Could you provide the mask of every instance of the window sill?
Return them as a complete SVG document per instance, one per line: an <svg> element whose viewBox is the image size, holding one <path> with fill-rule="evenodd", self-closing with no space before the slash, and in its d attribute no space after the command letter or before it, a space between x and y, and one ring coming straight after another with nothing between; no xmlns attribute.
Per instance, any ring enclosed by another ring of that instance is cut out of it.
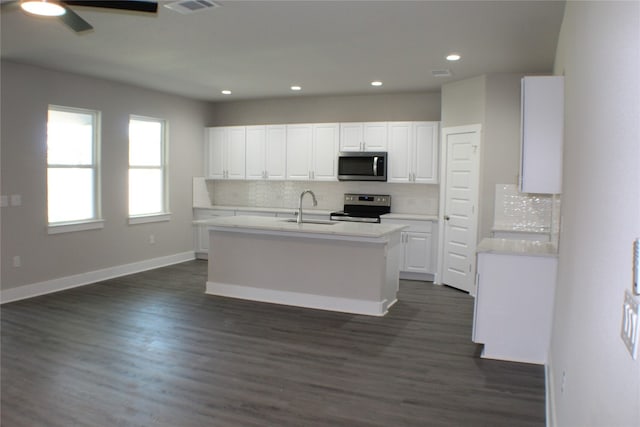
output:
<svg viewBox="0 0 640 427"><path fill-rule="evenodd" d="M128 221L129 225L142 224L146 223L161 222L171 221L171 213L159 213L157 214L144 215L136 216L131 216Z"/></svg>
<svg viewBox="0 0 640 427"><path fill-rule="evenodd" d="M71 222L57 223L53 223L48 225L48 234L57 234L80 231L100 229L104 228L104 220L100 219L96 220L92 220Z"/></svg>

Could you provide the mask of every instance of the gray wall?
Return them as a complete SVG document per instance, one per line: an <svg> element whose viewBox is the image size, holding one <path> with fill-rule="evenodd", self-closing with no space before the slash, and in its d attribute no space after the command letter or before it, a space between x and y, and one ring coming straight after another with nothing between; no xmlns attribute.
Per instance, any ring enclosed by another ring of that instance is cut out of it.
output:
<svg viewBox="0 0 640 427"><path fill-rule="evenodd" d="M446 127L461 126L475 124L483 124L485 120L486 88L486 75L476 77L442 85L442 101L441 112L442 120L441 127Z"/></svg>
<svg viewBox="0 0 640 427"><path fill-rule="evenodd" d="M1 195L21 194L22 206L2 208L1 241L2 260L1 287L5 289L189 251L193 250L191 196L192 176L202 175L203 128L210 107L204 103L107 81L2 61L1 136ZM105 229L47 235L46 180L46 125L48 104L94 109L102 112L102 206ZM171 222L127 226L128 199L127 192L128 140L127 130L129 114L163 118L169 122L170 202ZM18 268L12 266L12 258L17 255L22 258L22 266ZM148 244L149 234L154 234L157 244Z"/></svg>
<svg viewBox="0 0 640 427"><path fill-rule="evenodd" d="M640 113L640 2L567 2L556 58L556 74L565 74L565 138L563 171L562 222L554 324L549 366L551 377L552 406L555 410L557 426L640 426L640 360L632 361L620 337L623 293L631 288L631 240L640 236Z"/></svg>
<svg viewBox="0 0 640 427"><path fill-rule="evenodd" d="M440 121L440 92L423 92L421 93L406 93L367 95L311 97L292 97L276 99L227 102L216 103L213 108L212 115L207 124L211 126L266 124L303 123L378 121Z"/></svg>
<svg viewBox="0 0 640 427"><path fill-rule="evenodd" d="M442 87L442 128L478 124L482 124L481 145L478 232L479 239L491 236L494 214L495 184L516 184L518 175L520 150L520 84L521 74L495 73L446 84Z"/></svg>

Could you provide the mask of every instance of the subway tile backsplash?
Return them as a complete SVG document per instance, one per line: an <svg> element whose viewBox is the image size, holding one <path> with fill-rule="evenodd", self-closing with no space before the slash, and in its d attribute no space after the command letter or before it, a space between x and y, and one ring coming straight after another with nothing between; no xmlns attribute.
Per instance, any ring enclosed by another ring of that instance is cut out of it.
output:
<svg viewBox="0 0 640 427"><path fill-rule="evenodd" d="M193 196L194 206L206 206L213 205L282 208L297 208L300 193L306 189L311 189L316 195L318 202L317 209L326 210L341 210L343 205L343 194L348 193L389 194L392 198L392 212L399 213L408 213L428 215L438 215L438 209L439 189L438 185L414 184L399 184L360 182L278 181L215 181L202 178L194 178Z"/></svg>

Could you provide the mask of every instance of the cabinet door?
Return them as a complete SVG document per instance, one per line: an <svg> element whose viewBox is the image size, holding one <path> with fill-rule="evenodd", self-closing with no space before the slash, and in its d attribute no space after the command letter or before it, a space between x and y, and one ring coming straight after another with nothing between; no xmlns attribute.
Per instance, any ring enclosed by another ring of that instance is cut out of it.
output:
<svg viewBox="0 0 640 427"><path fill-rule="evenodd" d="M328 124L317 124L313 125L313 142L312 165L312 179L326 181L337 181L337 156L339 129L338 124L330 123Z"/></svg>
<svg viewBox="0 0 640 427"><path fill-rule="evenodd" d="M404 266L403 271L419 273L431 273L431 247L432 241L431 234L419 232L405 232L405 249Z"/></svg>
<svg viewBox="0 0 640 427"><path fill-rule="evenodd" d="M564 81L562 76L536 76L522 78L521 95L521 182L520 188L522 192L556 194L561 193L562 179L564 116Z"/></svg>
<svg viewBox="0 0 640 427"><path fill-rule="evenodd" d="M214 179L223 179L225 174L224 148L226 141L226 131L222 128L209 128L208 132L207 151L207 163L206 167L207 173L207 178Z"/></svg>
<svg viewBox="0 0 640 427"><path fill-rule="evenodd" d="M286 127L283 125L271 125L266 127L265 163L266 178L270 180L284 180L286 177Z"/></svg>
<svg viewBox="0 0 640 427"><path fill-rule="evenodd" d="M286 175L288 180L310 180L312 148L312 125L286 125Z"/></svg>
<svg viewBox="0 0 640 427"><path fill-rule="evenodd" d="M434 184L438 182L438 152L439 128L438 123L430 122L419 122L414 124L415 146L415 154L414 181L420 183Z"/></svg>
<svg viewBox="0 0 640 427"><path fill-rule="evenodd" d="M363 129L364 151L387 151L388 147L388 143L387 122L367 122L363 124Z"/></svg>
<svg viewBox="0 0 640 427"><path fill-rule="evenodd" d="M411 178L412 168L412 157L411 153L412 147L412 126L410 122L393 122L388 124L388 182L409 182Z"/></svg>
<svg viewBox="0 0 640 427"><path fill-rule="evenodd" d="M257 180L264 179L265 165L265 147L266 143L265 126L248 126L246 129L246 179L251 180Z"/></svg>
<svg viewBox="0 0 640 427"><path fill-rule="evenodd" d="M340 137L339 150L344 152L351 151L363 151L363 123L340 123Z"/></svg>
<svg viewBox="0 0 640 427"><path fill-rule="evenodd" d="M236 179L240 180L245 179L246 173L245 159L246 151L246 138L245 127L230 127L226 146L227 176L228 179Z"/></svg>

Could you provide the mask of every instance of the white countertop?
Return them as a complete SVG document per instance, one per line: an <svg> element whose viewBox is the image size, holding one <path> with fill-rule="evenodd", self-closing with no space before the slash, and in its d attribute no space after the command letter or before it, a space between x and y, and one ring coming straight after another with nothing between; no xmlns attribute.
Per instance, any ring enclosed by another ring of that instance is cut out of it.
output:
<svg viewBox="0 0 640 427"><path fill-rule="evenodd" d="M206 206L193 206L193 209L223 210L252 212L262 212L285 213L295 214L297 212L297 208L288 208L266 207L231 206L219 205L210 205ZM324 215L329 216L333 212L337 210L327 210L308 208L304 207L304 214L317 215Z"/></svg>
<svg viewBox="0 0 640 427"><path fill-rule="evenodd" d="M369 238L381 238L393 233L398 232L407 227L406 226L393 224L379 224L339 221L322 224L315 224L311 222L299 224L295 222L289 222L282 218L276 218L252 216L230 216L203 220L194 221L194 224L204 225L217 228L242 229L249 229L283 233L310 234L330 236L339 236Z"/></svg>
<svg viewBox="0 0 640 427"><path fill-rule="evenodd" d="M479 253L493 253L530 256L557 256L557 248L554 244L547 242L524 240L489 238L484 238L477 247L476 251Z"/></svg>
<svg viewBox="0 0 640 427"><path fill-rule="evenodd" d="M551 231L550 227L521 226L510 224L494 224L491 231L504 232L509 232L530 233L545 234L549 234Z"/></svg>
<svg viewBox="0 0 640 427"><path fill-rule="evenodd" d="M436 215L412 214L410 213L391 213L387 214L383 214L380 218L389 219L411 220L432 221L438 221L438 216Z"/></svg>
<svg viewBox="0 0 640 427"><path fill-rule="evenodd" d="M193 209L223 210L232 211L259 212L289 213L296 215L297 208L258 207L238 206L214 205L194 205ZM391 213L382 215L383 218L390 219L418 220L427 221L438 221L438 216L412 213ZM305 206L304 210L304 214L317 215L324 215L328 216L335 211L341 211L342 207L331 210L307 208Z"/></svg>

